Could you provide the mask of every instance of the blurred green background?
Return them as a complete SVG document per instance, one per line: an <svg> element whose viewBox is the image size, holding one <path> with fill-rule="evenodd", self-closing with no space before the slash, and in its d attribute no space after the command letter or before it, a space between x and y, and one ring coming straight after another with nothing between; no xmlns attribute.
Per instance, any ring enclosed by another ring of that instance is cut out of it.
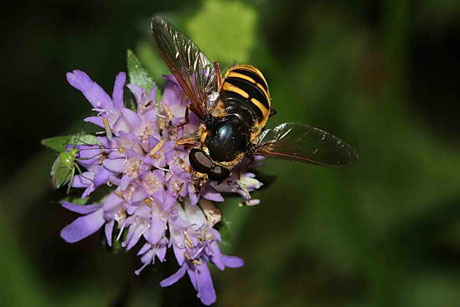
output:
<svg viewBox="0 0 460 307"><path fill-rule="evenodd" d="M231 238L224 250L246 259L244 268L213 272L218 295L217 306L460 306L460 77L460 5L457 0L285 1L270 0L238 1L84 1L11 2L2 19L1 127L3 144L0 161L0 273L0 305L5 306L184 306L200 305L187 278L170 288L160 289L158 282L176 269L175 260L149 267L138 277L132 272L141 265L134 252L113 254L102 248L98 234L71 246L58 237L60 229L77 217L57 204L65 192L50 190L49 171L55 156L40 146L40 139L78 130L91 107L81 94L66 83L65 72L75 69L84 70L110 93L116 73L125 69L126 48L132 48L157 80L168 70L154 52L149 32L150 17L157 14L167 17L192 37L209 57L227 67L234 62L254 64L262 70L269 82L274 106L278 113L267 126L287 121L296 121L319 127L344 139L361 153L356 165L343 169L333 169L280 161L267 161L264 172L277 175L276 181L268 188L254 194L263 201L258 207L236 207L237 198L220 206L231 223Z"/></svg>

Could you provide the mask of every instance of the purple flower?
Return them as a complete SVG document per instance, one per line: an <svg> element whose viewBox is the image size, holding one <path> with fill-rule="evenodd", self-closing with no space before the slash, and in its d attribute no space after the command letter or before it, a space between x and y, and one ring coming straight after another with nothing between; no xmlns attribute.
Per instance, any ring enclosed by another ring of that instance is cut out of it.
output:
<svg viewBox="0 0 460 307"><path fill-rule="evenodd" d="M244 163L234 169L233 175L220 184L204 182L196 176L188 161L188 150L176 145L176 140L197 131L200 121L194 114L190 114L190 123L183 125L187 100L183 99L184 93L173 76L166 77L165 89L161 101L156 100L156 87L147 92L136 84L127 85L136 99L136 111L124 107L123 90L126 80L126 74L122 72L117 75L112 98L82 70L66 74L69 83L82 92L97 114L84 120L105 129L104 122L108 123L113 137L99 136L100 145L78 145L79 153L78 163L87 170L74 178L73 187L85 189L81 198L87 197L98 188L106 185L112 187L112 191L101 204L81 205L64 202L63 207L82 215L61 231L61 238L70 243L74 243L94 233L104 226L105 235L109 245L113 244L112 239L121 240L121 246L127 250L140 246L138 254L143 265L134 273L139 274L144 268L157 260L163 263L168 248L172 249L179 266L178 272L160 282L163 287L172 285L187 273L203 304L210 305L216 301L216 295L208 266L211 263L221 270L227 267L235 268L243 265L243 259L222 254L219 247L221 240L220 234L214 227L221 219L220 211L212 202L223 202L222 192L239 194L247 204L257 204L258 200L251 199L250 192L261 187L262 183L257 180L254 174L246 172Z"/></svg>

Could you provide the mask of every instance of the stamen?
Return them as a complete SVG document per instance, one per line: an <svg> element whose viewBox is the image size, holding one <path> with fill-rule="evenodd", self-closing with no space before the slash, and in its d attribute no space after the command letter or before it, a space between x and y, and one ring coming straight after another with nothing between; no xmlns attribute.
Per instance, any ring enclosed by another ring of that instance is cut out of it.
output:
<svg viewBox="0 0 460 307"><path fill-rule="evenodd" d="M152 207L153 205L153 198L151 197L147 197L149 198L145 198L144 201L148 206Z"/></svg>
<svg viewBox="0 0 460 307"><path fill-rule="evenodd" d="M185 234L184 239L185 242L188 247L191 248L193 247L193 245L190 239L187 234Z"/></svg>
<svg viewBox="0 0 460 307"><path fill-rule="evenodd" d="M184 257L189 260L191 260L192 259L188 252L186 250L184 253Z"/></svg>
<svg viewBox="0 0 460 307"><path fill-rule="evenodd" d="M161 104L163 108L167 114L168 118L168 121L171 122L173 118L173 115L169 108L168 108L164 102L161 102Z"/></svg>
<svg viewBox="0 0 460 307"><path fill-rule="evenodd" d="M149 152L150 157L157 159L160 158L159 156L155 155L156 152L161 149L161 148L165 143L166 141L162 139L153 147L153 148L150 152L150 154Z"/></svg>
<svg viewBox="0 0 460 307"><path fill-rule="evenodd" d="M202 263L200 260L194 259L190 261L192 262L192 263L196 265L201 265Z"/></svg>
<svg viewBox="0 0 460 307"><path fill-rule="evenodd" d="M251 196L246 186L247 185L245 185L239 180L236 181L236 182L241 189L244 195L245 199L250 200L251 198Z"/></svg>
<svg viewBox="0 0 460 307"><path fill-rule="evenodd" d="M113 138L113 136L111 128L108 120L107 117L106 117L102 118L102 119L104 126L104 127L106 131L106 135L109 141L110 139L110 142Z"/></svg>
<svg viewBox="0 0 460 307"><path fill-rule="evenodd" d="M116 190L113 192L116 196L117 196L122 199L124 199L124 195L120 192Z"/></svg>

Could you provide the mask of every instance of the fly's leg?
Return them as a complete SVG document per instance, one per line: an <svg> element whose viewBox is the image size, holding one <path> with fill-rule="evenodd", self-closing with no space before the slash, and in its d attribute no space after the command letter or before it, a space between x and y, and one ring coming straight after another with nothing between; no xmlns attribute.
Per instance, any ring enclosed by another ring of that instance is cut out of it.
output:
<svg viewBox="0 0 460 307"><path fill-rule="evenodd" d="M189 113L189 106L187 106L185 112L184 118L184 122L181 123L176 126L177 127L179 128L184 126L188 124L190 122Z"/></svg>
<svg viewBox="0 0 460 307"><path fill-rule="evenodd" d="M217 80L218 90L220 93L222 82L222 76L219 64L218 62L214 62L213 65L216 72Z"/></svg>
<svg viewBox="0 0 460 307"><path fill-rule="evenodd" d="M176 145L179 146L179 145L186 146L197 147L195 146L199 145L199 140L198 136L194 135L190 136L187 136L180 139L176 140Z"/></svg>

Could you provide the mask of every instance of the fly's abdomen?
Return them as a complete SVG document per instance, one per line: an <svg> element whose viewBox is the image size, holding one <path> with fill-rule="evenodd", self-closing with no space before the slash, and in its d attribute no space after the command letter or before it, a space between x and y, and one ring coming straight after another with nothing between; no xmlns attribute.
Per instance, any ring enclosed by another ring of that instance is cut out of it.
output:
<svg viewBox="0 0 460 307"><path fill-rule="evenodd" d="M265 125L270 113L270 107L271 103L269 93L267 82L261 72L253 66L249 65L237 65L230 69L225 76L220 92L220 96L226 107L232 107L235 111L233 112L237 113L239 109L248 111L251 113L254 120L254 125L260 129Z"/></svg>

